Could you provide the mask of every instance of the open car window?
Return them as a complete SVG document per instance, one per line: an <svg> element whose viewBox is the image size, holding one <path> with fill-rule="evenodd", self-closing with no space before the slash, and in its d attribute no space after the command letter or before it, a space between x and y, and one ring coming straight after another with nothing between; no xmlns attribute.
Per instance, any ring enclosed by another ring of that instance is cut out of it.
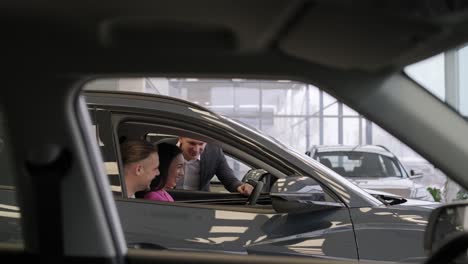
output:
<svg viewBox="0 0 468 264"><path fill-rule="evenodd" d="M126 197L125 190L125 181L122 175L122 165L119 161L119 145L126 140L141 139L156 144L163 142L172 141L177 142L180 136L188 135L209 142L213 141L209 137L195 134L188 127L181 129L185 125L183 120L179 125L179 130L174 126L161 125L173 120L169 119L165 120L160 118L146 124L140 120L145 120L145 115L132 114L130 115L108 109L90 104L89 108L93 121L93 129L102 154L104 158L106 171L110 179L112 192L119 197ZM294 170L281 166L281 170L248 155L244 152L229 144L218 141L215 145L222 143L220 146L226 151L225 156L227 164L233 172L238 181L247 182L245 176L250 170L261 168L266 170L277 178L282 178L288 175L301 174ZM210 188L212 192L215 191L227 192L225 187L216 174L211 181ZM269 181L270 185L263 188L264 191L268 191L274 181Z"/></svg>
<svg viewBox="0 0 468 264"><path fill-rule="evenodd" d="M272 185L276 182L277 179L284 178L298 173L293 170L283 167L275 167L256 158L252 155L244 152L235 146L222 142L218 141L194 131L190 131L185 128L183 124L168 126L158 124L133 121L121 123L117 129L118 133L117 137L121 140L123 139L128 140L142 138L154 144L171 142L173 144L179 144L178 139L181 137L189 137L207 142L207 146L217 147L223 150L223 155L226 160L226 163L232 171L234 177L240 182L245 183L249 181L248 175L251 171L258 170L263 170L269 177L262 180L266 185L262 190L263 195L268 198L268 194ZM218 175L214 173L214 177L211 180L209 185L209 193L224 193L229 194L228 197L235 193L227 191L223 181L218 179ZM179 186L169 191L177 196L180 190L183 193L181 202L190 202L190 194ZM203 201L203 195L197 190L197 194L193 194L193 199L195 203L205 204L212 204L209 200L210 195L208 195L207 201ZM247 197L243 197L236 194L238 197L237 205L244 205L247 201ZM336 199L327 194L325 199L330 202L336 202ZM267 201L263 204L271 205L271 201ZM321 188L319 184L315 182L316 188ZM121 172L120 181L124 182ZM216 204L222 204L222 202L216 202ZM200 192L206 192L207 190L203 190ZM218 197L224 197L220 194ZM126 116L123 120L127 120ZM176 203L179 200L175 199Z"/></svg>

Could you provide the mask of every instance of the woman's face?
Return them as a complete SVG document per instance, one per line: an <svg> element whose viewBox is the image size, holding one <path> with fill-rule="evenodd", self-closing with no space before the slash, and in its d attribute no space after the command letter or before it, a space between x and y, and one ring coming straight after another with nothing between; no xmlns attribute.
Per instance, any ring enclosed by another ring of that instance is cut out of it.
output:
<svg viewBox="0 0 468 264"><path fill-rule="evenodd" d="M182 153L181 153L175 157L172 161L169 167L168 172L168 178L166 183L165 188L169 188L171 189L175 187L176 185L177 179L184 176L184 159Z"/></svg>

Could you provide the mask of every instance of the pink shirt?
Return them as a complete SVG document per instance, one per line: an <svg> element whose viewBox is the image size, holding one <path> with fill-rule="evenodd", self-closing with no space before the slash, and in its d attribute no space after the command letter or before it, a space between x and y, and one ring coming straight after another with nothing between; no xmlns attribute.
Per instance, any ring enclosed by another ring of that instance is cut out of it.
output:
<svg viewBox="0 0 468 264"><path fill-rule="evenodd" d="M174 202L174 200L169 193L162 189L158 191L152 191L147 193L144 197L145 199L159 201Z"/></svg>

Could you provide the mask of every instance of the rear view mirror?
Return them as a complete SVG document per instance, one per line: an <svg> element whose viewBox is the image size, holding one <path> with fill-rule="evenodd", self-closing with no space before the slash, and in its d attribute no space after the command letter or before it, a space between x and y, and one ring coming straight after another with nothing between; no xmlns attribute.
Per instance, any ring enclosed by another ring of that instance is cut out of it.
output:
<svg viewBox="0 0 468 264"><path fill-rule="evenodd" d="M324 192L319 184L313 179L309 177L299 176L292 177L289 177L278 179L271 188L270 196L272 200L272 207L278 212L296 212L320 210L326 208L344 207L344 205L340 203L332 202L327 201L325 192Z"/></svg>
<svg viewBox="0 0 468 264"><path fill-rule="evenodd" d="M432 255L427 263L448 263L454 260L461 261L460 263L467 263L468 235L468 203L459 203L453 204L445 205L436 209L431 213L425 234L424 243L425 249Z"/></svg>

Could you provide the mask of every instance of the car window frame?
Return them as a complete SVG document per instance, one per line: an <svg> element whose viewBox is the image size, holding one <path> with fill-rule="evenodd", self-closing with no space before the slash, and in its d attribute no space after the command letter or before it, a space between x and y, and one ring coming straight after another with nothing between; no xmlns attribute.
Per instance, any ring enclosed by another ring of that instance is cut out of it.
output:
<svg viewBox="0 0 468 264"><path fill-rule="evenodd" d="M197 138L208 141L217 143L230 155L240 159L236 153L243 151L228 144L230 143L220 142L212 132L205 129L187 124L186 120L181 120L175 121L176 117L173 117L169 120L161 113L156 110L152 111L151 115L134 112L130 112L120 109L106 109L111 113L110 117L112 124L114 142L118 141L118 131L120 124L128 122L133 122L146 123L155 127L163 127L172 131L182 131L187 134L190 134ZM289 167L290 173L285 173L281 170L285 168L278 165L278 169L258 159L245 151L245 153L255 159L260 163L261 167L268 171L272 174L280 178L284 175L285 176L299 175L304 176L300 172L300 168ZM347 204L336 194L325 185L311 175L309 173L307 176L312 178L322 187L323 191L337 203L343 204L347 208ZM119 172L124 171L121 163L120 146L118 144L114 146L118 161ZM127 197L124 194L124 188L122 184L122 197ZM252 163L244 162L256 167L258 165ZM120 180L125 184L121 175ZM172 127L175 125L179 126L176 128ZM204 129L204 133L199 131ZM163 131L167 134L171 132Z"/></svg>

